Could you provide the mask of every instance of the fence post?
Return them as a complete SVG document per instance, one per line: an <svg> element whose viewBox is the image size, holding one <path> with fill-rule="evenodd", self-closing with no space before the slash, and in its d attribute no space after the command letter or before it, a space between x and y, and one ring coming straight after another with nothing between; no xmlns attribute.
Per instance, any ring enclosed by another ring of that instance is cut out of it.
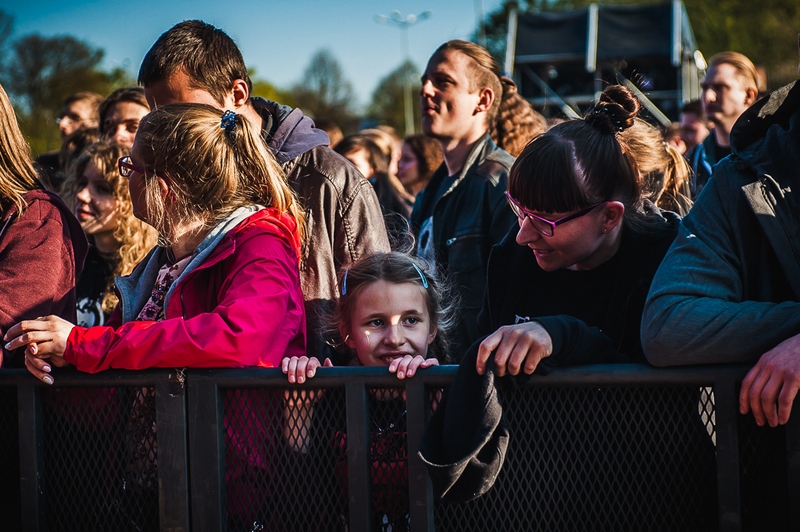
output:
<svg viewBox="0 0 800 532"><path fill-rule="evenodd" d="M408 461L410 516L411 530L415 532L434 531L434 516L432 498L432 486L424 464L417 454L427 420L427 414L430 408L426 392L425 382L421 379L406 379L407 429Z"/></svg>
<svg viewBox="0 0 800 532"><path fill-rule="evenodd" d="M45 510L45 495L46 490L43 473L44 452L43 429L43 417L41 399L41 391L32 383L24 383L17 386L18 405L20 477L21 515L22 530L37 531L46 531Z"/></svg>
<svg viewBox="0 0 800 532"><path fill-rule="evenodd" d="M371 530L372 501L371 496L371 472L369 438L369 416L366 389L363 382L354 380L346 383L347 452L349 497L349 512L350 530L367 531Z"/></svg>
<svg viewBox="0 0 800 532"><path fill-rule="evenodd" d="M217 384L214 380L192 372L188 378L189 445L192 530L213 532L226 529L224 485L224 427L222 402Z"/></svg>
<svg viewBox="0 0 800 532"><path fill-rule="evenodd" d="M730 378L729 380L717 380L714 385L716 422L716 443L719 517L721 531L741 531L740 477L738 435L738 396L736 382Z"/></svg>
<svg viewBox="0 0 800 532"><path fill-rule="evenodd" d="M785 429L786 444L787 485L789 506L788 510L789 528L792 530L800 530L800 505L795 503L800 500L800 400L795 400L791 415Z"/></svg>
<svg viewBox="0 0 800 532"><path fill-rule="evenodd" d="M158 460L159 494L160 527L162 531L177 532L186 532L190 531L189 514L189 503L187 445L186 401L185 388L185 370L179 369L170 371L168 375L159 377L155 385L156 401L157 450Z"/></svg>

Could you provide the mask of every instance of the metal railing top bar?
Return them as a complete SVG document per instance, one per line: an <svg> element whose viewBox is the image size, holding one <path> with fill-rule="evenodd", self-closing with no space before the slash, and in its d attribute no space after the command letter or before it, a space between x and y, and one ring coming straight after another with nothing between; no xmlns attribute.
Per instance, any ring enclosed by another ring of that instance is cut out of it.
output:
<svg viewBox="0 0 800 532"><path fill-rule="evenodd" d="M667 368L657 368L643 364L605 364L553 369L546 375L533 375L528 382L527 386L551 386L642 385L651 386L668 385L712 385L717 381L740 381L751 367L746 365L690 366ZM189 379L213 381L223 388L246 387L287 387L286 376L277 368L239 368L235 369L216 369L188 370ZM320 368L314 378L302 384L291 384L290 387L306 388L325 387L342 384L346 381L361 380L368 386L403 387L403 382L384 368L355 366L348 367ZM443 365L426 369L417 373L413 378L431 386L450 385L459 367L455 365Z"/></svg>
<svg viewBox="0 0 800 532"><path fill-rule="evenodd" d="M712 385L717 381L740 381L751 367L740 364L708 366L690 366L667 368L657 368L643 364L601 364L573 367L556 368L545 375L533 374L526 386L552 386L641 385L645 386L674 385ZM285 376L279 368L236 368L194 369L188 368L134 370L111 370L96 374L78 372L72 368L66 369L54 368L53 374L56 380L54 387L78 387L151 386L166 379L181 384L187 379L207 382L212 381L222 388L250 388L257 387L286 388L288 383ZM293 384L288 387L310 388L340 385L347 381L360 380L369 386L392 387L403 387L404 383L384 368L354 366L348 367L320 368L315 377L302 384ZM420 371L414 378L421 380L430 386L441 386L450 384L457 371L457 365L444 365ZM26 369L7 369L0 371L0 386L16 386L22 383L47 386L36 379Z"/></svg>
<svg viewBox="0 0 800 532"><path fill-rule="evenodd" d="M53 388L72 387L90 388L95 387L117 387L150 386L166 380L174 380L180 384L187 372L183 369L152 369L132 371L124 370L111 370L95 374L80 372L72 368L54 368L52 374L55 380ZM0 373L0 386L17 386L21 384L37 385L49 388L50 386L43 383L34 377L25 369L2 369Z"/></svg>

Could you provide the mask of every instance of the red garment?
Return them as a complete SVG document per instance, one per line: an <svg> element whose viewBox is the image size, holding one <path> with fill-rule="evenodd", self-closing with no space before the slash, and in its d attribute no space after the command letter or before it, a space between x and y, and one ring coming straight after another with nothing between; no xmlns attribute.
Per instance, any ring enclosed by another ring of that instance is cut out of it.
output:
<svg viewBox="0 0 800 532"><path fill-rule="evenodd" d="M153 367L278 367L283 356L301 356L305 354L305 315L298 270L300 244L293 218L274 209L264 209L252 215L228 232L201 265L182 278L169 301L164 321L132 321L120 325L121 313L118 307L108 322L110 326L74 327L68 339L64 358L82 371L94 373L111 368L136 370Z"/></svg>
<svg viewBox="0 0 800 532"><path fill-rule="evenodd" d="M0 335L4 334L11 326L21 321L54 314L74 323L76 319L76 278L82 269L88 248L87 240L76 218L56 195L42 190L34 190L23 195L27 206L18 218L16 207L4 212L0 208ZM0 359L5 367L12 366L22 367L23 357L19 353L14 361L10 360L10 353L0 346Z"/></svg>

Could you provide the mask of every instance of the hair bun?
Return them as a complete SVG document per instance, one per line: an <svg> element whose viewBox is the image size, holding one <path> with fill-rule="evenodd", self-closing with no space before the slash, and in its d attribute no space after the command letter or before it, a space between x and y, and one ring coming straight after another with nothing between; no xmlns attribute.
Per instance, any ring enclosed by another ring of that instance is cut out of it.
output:
<svg viewBox="0 0 800 532"><path fill-rule="evenodd" d="M629 89L620 85L609 85L602 93L598 102L585 118L589 124L609 134L615 134L632 126L636 117L641 109L641 105L638 99Z"/></svg>

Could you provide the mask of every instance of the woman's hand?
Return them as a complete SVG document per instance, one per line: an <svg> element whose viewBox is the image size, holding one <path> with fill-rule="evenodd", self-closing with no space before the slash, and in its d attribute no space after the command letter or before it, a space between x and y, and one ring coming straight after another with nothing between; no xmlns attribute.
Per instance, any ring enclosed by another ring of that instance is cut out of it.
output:
<svg viewBox="0 0 800 532"><path fill-rule="evenodd" d="M396 373L398 379L411 378L415 374L418 369L423 369L440 364L436 358L424 358L419 355L414 356L406 355L406 356L392 360L389 366L389 371L392 373Z"/></svg>
<svg viewBox="0 0 800 532"><path fill-rule="evenodd" d="M548 332L536 321L502 327L484 339L479 348L476 363L477 374L484 375L486 364L492 352L496 351L494 359L494 370L495 374L502 377L507 373L511 375L517 375L522 371L527 374L532 374L542 359L551 355L553 347L551 338Z"/></svg>
<svg viewBox="0 0 800 532"><path fill-rule="evenodd" d="M23 321L11 327L4 336L5 348L11 351L25 346L25 364L27 369L37 378L48 384L53 384L53 378L49 374L52 366L61 367L69 364L63 357L66 347L67 340L74 325L56 316L52 315L46 317Z"/></svg>
<svg viewBox="0 0 800 532"><path fill-rule="evenodd" d="M295 357L286 357L282 359L281 367L284 374L286 374L290 383L303 383L308 378L314 378L317 367L334 367L329 358L326 358L324 364L320 364L319 360L315 357L305 357L307 356Z"/></svg>

